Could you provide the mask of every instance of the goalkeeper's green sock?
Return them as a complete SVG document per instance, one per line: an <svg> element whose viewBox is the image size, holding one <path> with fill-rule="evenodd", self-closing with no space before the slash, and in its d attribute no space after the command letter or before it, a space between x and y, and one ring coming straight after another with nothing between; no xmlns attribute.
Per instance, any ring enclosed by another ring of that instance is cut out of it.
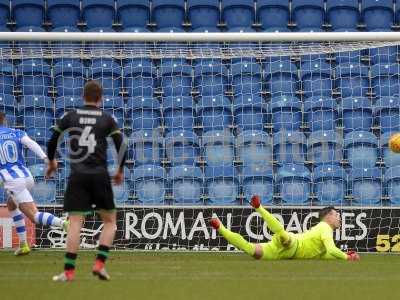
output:
<svg viewBox="0 0 400 300"><path fill-rule="evenodd" d="M288 243L290 239L289 234L285 231L283 226L280 221L276 218L269 212L263 207L261 205L257 208L254 209L260 214L263 219L267 224L267 226L274 234L278 234L283 244L284 244Z"/></svg>
<svg viewBox="0 0 400 300"><path fill-rule="evenodd" d="M220 222L220 226L217 230L230 244L252 256L254 256L255 252L255 246L254 244L247 241L239 234L231 231L226 228Z"/></svg>

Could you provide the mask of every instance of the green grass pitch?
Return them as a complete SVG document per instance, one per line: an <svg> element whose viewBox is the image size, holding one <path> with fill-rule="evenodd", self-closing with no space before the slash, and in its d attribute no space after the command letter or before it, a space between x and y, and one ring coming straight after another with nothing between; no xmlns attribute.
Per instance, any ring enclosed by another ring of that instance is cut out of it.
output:
<svg viewBox="0 0 400 300"><path fill-rule="evenodd" d="M170 299L178 300L183 299L239 299L243 300L262 299L324 299L400 299L400 255L363 255L360 263L351 263L336 261L256 261L243 254L217 253L154 253L132 252L113 252L108 263L108 269L113 280L109 282L102 282L90 275L94 252L81 252L78 257L76 281L72 283L52 283L51 277L62 270L62 262L63 252L43 251L36 251L25 257L13 257L11 252L2 251L0 255L0 300L36 299L41 300L72 300L107 299L111 300L130 299L155 299L159 300Z"/></svg>

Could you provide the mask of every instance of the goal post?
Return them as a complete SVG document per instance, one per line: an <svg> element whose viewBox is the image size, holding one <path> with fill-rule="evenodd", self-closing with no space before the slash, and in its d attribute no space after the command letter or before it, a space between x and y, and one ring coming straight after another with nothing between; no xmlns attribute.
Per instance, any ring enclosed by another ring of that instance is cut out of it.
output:
<svg viewBox="0 0 400 300"><path fill-rule="evenodd" d="M124 185L113 188L118 209L118 228L114 245L117 249L144 250L233 251L231 247L209 227L208 220L217 215L225 225L254 242L266 242L272 237L260 217L247 203L251 194L259 194L264 204L281 220L288 231L302 232L318 221L318 209L333 205L341 211L342 227L334 233L338 246L363 252L400 252L400 156L388 151L388 139L392 133L400 131L400 69L398 51L400 36L399 32L225 33L100 33L0 32L0 108L7 113L10 125L24 130L44 148L56 119L69 110L80 106L83 85L88 79L98 80L104 87L103 108L114 116L128 141L128 157ZM40 209L64 216L62 210L63 193L69 176L68 146L63 139L59 146L59 170L55 180L45 181L40 160L26 151L26 161L36 180L32 193ZM65 248L66 233L57 229L31 226L31 240L40 248ZM88 218L81 235L83 248L94 248L101 228L99 220L92 216ZM0 201L0 227L4 228L0 248L12 246L12 231L1 224L9 224L4 197ZM108 159L111 173L119 158L110 144Z"/></svg>

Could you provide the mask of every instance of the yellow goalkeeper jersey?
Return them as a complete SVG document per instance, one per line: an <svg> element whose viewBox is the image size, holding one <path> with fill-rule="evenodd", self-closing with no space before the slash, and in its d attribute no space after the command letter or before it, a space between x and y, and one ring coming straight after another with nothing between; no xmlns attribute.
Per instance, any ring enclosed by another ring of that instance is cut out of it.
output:
<svg viewBox="0 0 400 300"><path fill-rule="evenodd" d="M297 250L293 258L302 259L338 259L347 260L347 255L338 248L336 246L334 242L333 235L333 230L330 225L323 221L313 227L309 230L303 233L294 235L297 241L298 241Z"/></svg>

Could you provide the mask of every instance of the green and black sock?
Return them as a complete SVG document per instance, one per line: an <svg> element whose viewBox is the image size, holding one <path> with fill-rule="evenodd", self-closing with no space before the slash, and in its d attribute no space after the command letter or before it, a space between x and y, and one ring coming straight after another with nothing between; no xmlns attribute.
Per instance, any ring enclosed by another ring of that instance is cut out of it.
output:
<svg viewBox="0 0 400 300"><path fill-rule="evenodd" d="M64 259L64 270L66 271L70 270L74 270L75 269L75 265L77 256L77 253L66 252Z"/></svg>
<svg viewBox="0 0 400 300"><path fill-rule="evenodd" d="M104 263L107 259L109 254L109 247L104 245L99 245L98 249L98 253L96 257L96 260L98 260Z"/></svg>

